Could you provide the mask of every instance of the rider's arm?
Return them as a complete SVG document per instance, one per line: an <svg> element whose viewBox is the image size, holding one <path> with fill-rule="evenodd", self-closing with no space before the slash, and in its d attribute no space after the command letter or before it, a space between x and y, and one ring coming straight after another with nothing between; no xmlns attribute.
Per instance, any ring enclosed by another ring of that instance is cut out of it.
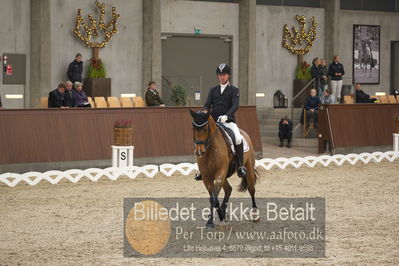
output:
<svg viewBox="0 0 399 266"><path fill-rule="evenodd" d="M234 115L237 110L239 106L239 89L237 88L235 88L233 92L232 99L232 106L229 111L228 111L226 115L231 119L233 115Z"/></svg>

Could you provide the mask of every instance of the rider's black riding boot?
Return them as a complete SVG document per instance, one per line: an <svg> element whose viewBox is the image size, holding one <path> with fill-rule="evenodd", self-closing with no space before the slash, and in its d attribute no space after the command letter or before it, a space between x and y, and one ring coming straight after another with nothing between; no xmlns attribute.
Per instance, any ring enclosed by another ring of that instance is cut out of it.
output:
<svg viewBox="0 0 399 266"><path fill-rule="evenodd" d="M244 154L243 149L243 141L241 144L234 146L236 147L236 151L238 162L238 168L237 173L240 178L246 177L247 172L245 167L243 165Z"/></svg>
<svg viewBox="0 0 399 266"><path fill-rule="evenodd" d="M195 174L195 178L193 178L197 181L201 181L202 180L202 176L200 172L199 172Z"/></svg>

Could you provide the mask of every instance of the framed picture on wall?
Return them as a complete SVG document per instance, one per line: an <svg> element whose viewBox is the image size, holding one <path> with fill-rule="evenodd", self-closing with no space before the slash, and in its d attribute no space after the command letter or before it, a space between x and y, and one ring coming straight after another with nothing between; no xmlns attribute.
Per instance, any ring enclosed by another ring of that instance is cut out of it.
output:
<svg viewBox="0 0 399 266"><path fill-rule="evenodd" d="M380 84L380 25L353 25L353 83L368 84Z"/></svg>

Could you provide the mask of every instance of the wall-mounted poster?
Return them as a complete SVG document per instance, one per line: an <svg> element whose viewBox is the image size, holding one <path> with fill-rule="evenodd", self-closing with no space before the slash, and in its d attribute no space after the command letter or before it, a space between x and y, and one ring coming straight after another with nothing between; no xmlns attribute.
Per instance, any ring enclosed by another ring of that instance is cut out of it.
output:
<svg viewBox="0 0 399 266"><path fill-rule="evenodd" d="M374 25L353 25L353 83L370 84L380 84L380 26Z"/></svg>

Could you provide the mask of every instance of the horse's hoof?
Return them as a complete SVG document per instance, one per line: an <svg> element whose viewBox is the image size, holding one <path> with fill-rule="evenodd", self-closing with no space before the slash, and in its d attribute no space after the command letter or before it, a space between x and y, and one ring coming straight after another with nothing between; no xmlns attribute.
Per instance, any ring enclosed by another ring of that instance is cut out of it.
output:
<svg viewBox="0 0 399 266"><path fill-rule="evenodd" d="M259 222L260 218L260 214L258 209L253 208L252 210L251 208L250 217L251 217L253 222Z"/></svg>
<svg viewBox="0 0 399 266"><path fill-rule="evenodd" d="M207 229L214 229L215 225L212 223L207 223L206 226Z"/></svg>

